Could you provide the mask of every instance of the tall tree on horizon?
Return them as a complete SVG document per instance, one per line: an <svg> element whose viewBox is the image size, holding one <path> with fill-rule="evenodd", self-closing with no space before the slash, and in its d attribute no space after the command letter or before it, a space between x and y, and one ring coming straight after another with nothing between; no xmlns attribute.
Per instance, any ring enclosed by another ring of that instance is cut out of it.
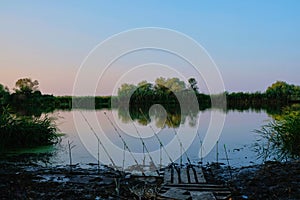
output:
<svg viewBox="0 0 300 200"><path fill-rule="evenodd" d="M199 92L199 87L196 85L198 84L195 78L189 78L188 81L190 85L190 87L193 91L194 89L194 91L197 95Z"/></svg>

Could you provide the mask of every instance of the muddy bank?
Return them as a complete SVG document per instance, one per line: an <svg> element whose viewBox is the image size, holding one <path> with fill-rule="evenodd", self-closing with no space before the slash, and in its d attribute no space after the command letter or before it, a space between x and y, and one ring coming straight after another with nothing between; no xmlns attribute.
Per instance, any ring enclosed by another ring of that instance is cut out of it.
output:
<svg viewBox="0 0 300 200"><path fill-rule="evenodd" d="M108 166L101 166L100 168L95 164L67 166L48 166L44 163L35 162L40 158L31 158L32 155L11 157L5 159L1 158L0 163L0 199L94 199L139 199L139 195L144 199L155 199L162 186L162 178L149 177L145 178L137 177L128 173L121 173ZM289 200L300 199L300 161L294 161L285 163L273 162L268 162L263 165L255 165L246 167L231 169L224 165L216 164L207 165L203 167L204 176L209 184L224 184L229 187L232 193L232 199L276 199Z"/></svg>
<svg viewBox="0 0 300 200"><path fill-rule="evenodd" d="M233 169L229 169L227 166L223 165L212 164L205 167L207 175L207 177L215 182L224 183L229 186L232 191L233 199L255 199L272 200L276 199L289 200L293 200L300 199L300 161L294 161L285 163L275 162L267 162L263 165L256 165L252 166Z"/></svg>
<svg viewBox="0 0 300 200"><path fill-rule="evenodd" d="M15 159L5 160L1 160L0 165L0 199L74 199L137 199L141 194L150 198L154 198L160 187L161 180L151 177L143 179L137 178L131 174L119 172L107 166L101 166L100 168L95 164L88 164L83 167L78 165L71 166L45 166L30 162L26 162L20 161L20 157L17 162Z"/></svg>

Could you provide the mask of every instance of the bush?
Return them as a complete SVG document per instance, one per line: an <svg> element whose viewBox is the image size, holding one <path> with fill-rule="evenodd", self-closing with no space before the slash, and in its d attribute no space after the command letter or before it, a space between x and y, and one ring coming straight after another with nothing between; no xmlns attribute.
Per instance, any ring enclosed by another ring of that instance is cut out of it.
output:
<svg viewBox="0 0 300 200"><path fill-rule="evenodd" d="M58 141L57 128L51 117L45 116L41 118L33 117L17 116L10 113L5 108L0 117L0 145L2 148L29 147L45 145L56 143Z"/></svg>
<svg viewBox="0 0 300 200"><path fill-rule="evenodd" d="M270 157L272 153L275 154L274 157L278 159L293 158L300 158L300 109L296 106L285 110L281 116L276 116L275 119L270 122L266 125L262 126L261 130L256 130L256 132L260 134L263 138L267 139L268 144L265 146L267 146L264 150L264 156L268 156Z"/></svg>

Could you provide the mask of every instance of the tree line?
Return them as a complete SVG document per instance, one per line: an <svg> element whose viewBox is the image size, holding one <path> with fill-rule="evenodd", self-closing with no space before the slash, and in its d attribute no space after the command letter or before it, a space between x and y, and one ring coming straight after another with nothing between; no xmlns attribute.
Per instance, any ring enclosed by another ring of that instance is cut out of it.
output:
<svg viewBox="0 0 300 200"><path fill-rule="evenodd" d="M0 83L0 112L7 107L14 113L27 116L41 116L42 113L47 113L52 112L56 109L66 109L70 110L73 108L83 108L87 109L102 108L108 108L110 104L111 97L79 97L65 96L57 97L53 95L43 94L39 89L39 82L30 78L21 78L15 83L15 87L11 93L9 88L4 86Z"/></svg>
<svg viewBox="0 0 300 200"><path fill-rule="evenodd" d="M191 95L195 94L200 108L209 108L211 105L211 99L219 100L217 99L225 94L227 103L227 109L235 109L239 110L254 109L266 109L269 107L273 108L280 107L293 103L300 103L300 86L298 86L281 81L277 81L270 86L263 92L256 92L252 93L246 92L235 92L229 93L208 95L200 92L197 82L194 78L190 78L187 84L177 78L172 78L166 79L161 77L156 79L154 84L143 81L137 84L138 85L124 83L118 90L118 102L129 101L131 105L136 105L148 103L158 103L179 104L178 99L184 96L184 102L191 103Z"/></svg>
<svg viewBox="0 0 300 200"><path fill-rule="evenodd" d="M212 95L201 93L200 88L195 78L190 78L186 83L178 78L168 78L158 77L153 84L146 81L141 82L136 85L127 83L122 84L118 90L117 96L111 96L103 97L99 96L81 97L64 96L60 97L56 97L52 95L42 94L39 88L39 82L30 78L23 78L18 80L12 93L8 88L0 84L0 109L8 106L13 110L25 115L40 115L43 113L51 112L57 109L90 108L90 109L111 108L111 105L121 106L125 103L129 103L131 107L139 107L142 105L147 107L154 104L161 104L167 107L173 108L180 105L181 102L191 105L198 104L200 111L211 107L211 98L218 99L218 96L225 95L227 102L227 109L243 110L252 109L258 110L263 109L268 110L277 110L286 105L300 102L300 86L298 86L281 81L277 81L270 86L263 92L256 92L252 93L246 92L226 92L220 95L216 94Z"/></svg>
<svg viewBox="0 0 300 200"><path fill-rule="evenodd" d="M43 95L39 89L39 82L30 78L21 78L15 83L15 87L11 93L8 88L0 84L0 110L8 106L13 112L18 113L24 115L35 115L39 116L43 113L51 112L55 109L56 105L56 98L52 95L45 94Z"/></svg>
<svg viewBox="0 0 300 200"><path fill-rule="evenodd" d="M116 100L119 105L122 105L123 102L127 103L128 101L130 105L160 104L166 105L180 105L180 103L195 104L199 104L199 108L203 110L211 106L210 96L205 94L200 93L198 88L197 81L193 78L188 79L188 84L178 78L167 78L160 77L156 79L154 84L143 81L136 85L132 84L122 84L118 90L118 94Z"/></svg>

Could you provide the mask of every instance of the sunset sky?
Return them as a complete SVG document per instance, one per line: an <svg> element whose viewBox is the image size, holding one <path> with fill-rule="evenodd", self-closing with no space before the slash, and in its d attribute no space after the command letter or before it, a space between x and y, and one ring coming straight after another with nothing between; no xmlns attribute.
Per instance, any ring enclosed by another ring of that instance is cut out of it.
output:
<svg viewBox="0 0 300 200"><path fill-rule="evenodd" d="M231 0L227 1L175 1L171 0L161 1L72 1L62 0L47 1L29 0L25 1L9 0L0 0L0 83L7 86L11 89L18 78L29 77L40 82L40 88L42 92L56 95L71 95L76 74L81 63L91 50L100 42L111 36L120 32L135 28L150 27L159 27L171 29L184 33L194 39L206 49L220 70L227 91L263 91L269 85L277 80L282 80L300 86L300 1L295 0L279 1L274 0L254 1ZM103 93L97 95L108 95L104 91Z"/></svg>

